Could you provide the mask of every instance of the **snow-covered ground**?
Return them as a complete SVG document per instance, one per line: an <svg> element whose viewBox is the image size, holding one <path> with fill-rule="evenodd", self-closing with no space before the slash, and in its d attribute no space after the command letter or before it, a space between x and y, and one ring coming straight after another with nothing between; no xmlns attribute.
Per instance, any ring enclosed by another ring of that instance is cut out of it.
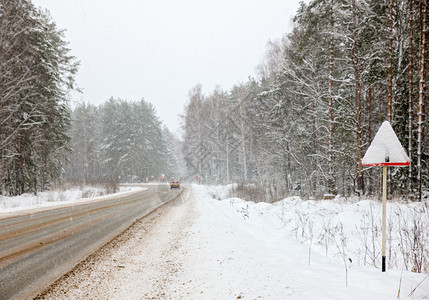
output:
<svg viewBox="0 0 429 300"><path fill-rule="evenodd" d="M164 208L135 226L130 234L104 254L66 278L45 297L49 299L74 299L81 298L106 299L326 299L429 299L429 278L425 279L427 275L407 271L404 266L410 269L413 253L401 253L404 246L398 245L405 228L412 229L417 220L423 224L428 219L424 204L388 203L388 219L391 224L388 234L388 270L383 274L380 269L380 204L371 200L347 202L340 198L330 201L303 201L295 196L273 204L247 202L237 198L227 198L228 187L194 186L188 197ZM402 237L403 244L408 237Z"/></svg>
<svg viewBox="0 0 429 300"><path fill-rule="evenodd" d="M354 224L359 222L363 214L357 208L365 203L348 204L335 201L302 201L298 198L290 198L274 204L261 203L255 204L234 198L217 201L211 197L223 198L225 194L224 187L196 187L197 210L200 216L192 227L192 233L185 244L189 249L184 268L184 276L192 280L191 288L196 299L199 291L209 298L216 299L229 299L233 297L249 299L280 299L288 297L295 299L395 299L400 289L400 298L406 298L417 285L424 279L425 275L398 270L390 270L383 274L379 268L366 265L348 249L348 243L353 244L359 238L356 233L348 232L355 230ZM316 244L317 237L328 220L332 223L342 220L344 227L343 232L337 226L334 236L339 246L328 250L328 256L324 245L312 245L305 231L312 231L314 236L312 243ZM429 299L429 281L424 281L413 294L415 298ZM308 218L307 224L313 224L312 228L302 228L303 218ZM350 241L341 243L345 238Z"/></svg>

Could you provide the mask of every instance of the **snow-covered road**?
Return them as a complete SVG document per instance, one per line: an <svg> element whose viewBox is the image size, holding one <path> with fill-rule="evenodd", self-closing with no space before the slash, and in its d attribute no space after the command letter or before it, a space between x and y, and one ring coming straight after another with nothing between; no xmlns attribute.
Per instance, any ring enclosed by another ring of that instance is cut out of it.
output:
<svg viewBox="0 0 429 300"><path fill-rule="evenodd" d="M395 270L382 273L379 269L366 265L356 265L356 262L344 261L309 250L308 243L298 242L293 235L282 227L274 215L270 215L271 204L262 203L249 205L238 199L216 200L212 198L213 192L208 187L194 186L193 192L189 190L186 197L160 209L136 224L116 241L93 256L62 280L46 295L45 299L283 299L395 299L410 299L408 295L427 275ZM429 281L425 280L414 292L412 299L429 299ZM346 282L346 265L347 269L347 287Z"/></svg>

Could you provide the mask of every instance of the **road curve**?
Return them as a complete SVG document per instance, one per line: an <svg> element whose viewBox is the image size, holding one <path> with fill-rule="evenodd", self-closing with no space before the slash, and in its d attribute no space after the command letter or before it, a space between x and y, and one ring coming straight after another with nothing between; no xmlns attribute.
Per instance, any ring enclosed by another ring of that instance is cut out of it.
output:
<svg viewBox="0 0 429 300"><path fill-rule="evenodd" d="M180 191L170 191L167 185L148 185L146 191L140 191L100 201L79 204L6 218L0 219L0 299L21 299L30 298L35 295L68 271L94 251L112 239L138 219L142 218L160 206L179 195Z"/></svg>

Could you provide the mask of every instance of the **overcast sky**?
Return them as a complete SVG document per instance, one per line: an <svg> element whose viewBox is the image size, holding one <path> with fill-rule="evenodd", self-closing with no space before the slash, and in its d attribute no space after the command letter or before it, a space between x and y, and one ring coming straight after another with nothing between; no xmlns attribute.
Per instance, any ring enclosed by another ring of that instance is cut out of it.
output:
<svg viewBox="0 0 429 300"><path fill-rule="evenodd" d="M210 93L218 84L224 90L229 90L236 84L247 81L248 76L256 77L255 68L263 58L268 40L278 39L293 28L291 19L296 13L300 0L100 0L31 0L35 5L49 10L53 19L59 28L66 30L65 39L70 42L71 54L77 57L81 64L76 80L83 93L72 97L74 102L83 101L98 105L112 97L135 101L143 98L154 105L160 118L169 129L176 132L179 127L178 114L182 113L184 105L188 102L188 93L196 84L201 83L204 93Z"/></svg>

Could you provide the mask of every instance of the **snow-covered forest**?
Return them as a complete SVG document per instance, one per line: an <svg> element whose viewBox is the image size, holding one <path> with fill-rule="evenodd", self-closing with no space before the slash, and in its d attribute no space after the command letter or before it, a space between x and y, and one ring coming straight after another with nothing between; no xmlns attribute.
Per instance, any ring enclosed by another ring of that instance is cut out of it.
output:
<svg viewBox="0 0 429 300"><path fill-rule="evenodd" d="M67 132L71 124L67 93L74 86L74 77L78 64L76 59L70 55L62 31L58 29L47 13L38 10L27 0L1 0L0 5L0 157L0 194L11 195L17 195L26 192L36 192L49 188L50 184L61 178L63 171L63 164L67 155L67 146L69 139Z"/></svg>
<svg viewBox="0 0 429 300"><path fill-rule="evenodd" d="M159 181L161 174L165 175L167 179L180 177L181 164L180 159L180 142L161 122L156 115L154 107L143 100L139 102L130 102L112 98L99 107L88 104L81 104L73 112L73 125L71 131L71 147L74 151L69 154L70 162L66 170L66 179L75 183L94 184L105 184L115 187L118 182L146 182L152 180Z"/></svg>
<svg viewBox="0 0 429 300"><path fill-rule="evenodd" d="M184 153L190 174L196 174L209 183L249 182L261 184L275 198L294 193L307 197L338 193L344 195L373 195L379 192L379 168L363 168L361 160L381 123L386 120L390 122L411 160L410 168L390 168L389 180L392 194L420 199L428 187L429 175L427 163L429 140L427 136L428 119L426 115L427 49L427 2L410 0L314 0L306 4L302 3L294 19L294 30L277 41L270 41L263 61L258 68L260 78L238 83L229 92L218 88L207 94L202 93L202 88L198 85L191 90L184 115Z"/></svg>

